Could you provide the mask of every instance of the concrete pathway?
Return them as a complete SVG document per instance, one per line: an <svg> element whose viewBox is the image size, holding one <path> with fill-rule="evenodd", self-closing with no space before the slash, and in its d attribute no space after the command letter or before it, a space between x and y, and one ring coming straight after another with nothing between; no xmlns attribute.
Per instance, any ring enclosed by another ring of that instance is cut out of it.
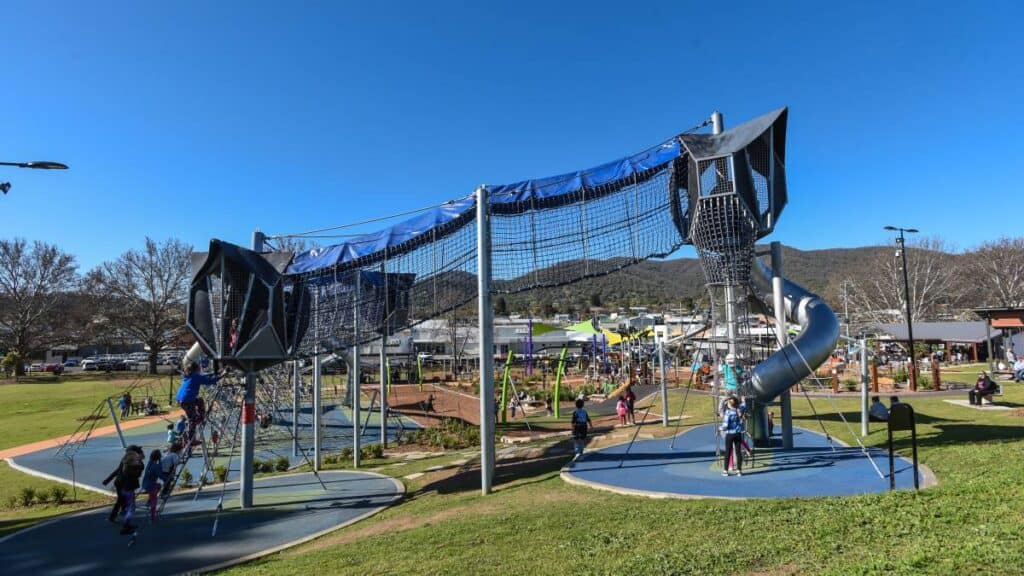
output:
<svg viewBox="0 0 1024 576"><path fill-rule="evenodd" d="M305 473L256 479L253 510L239 510L237 484L229 484L223 492L220 486L207 488L195 499L189 492L172 496L156 524L149 523L144 500L140 499L136 519L139 529L134 544L129 536L119 536L119 526L108 523L106 507L59 518L21 531L0 539L0 558L4 559L2 573L31 575L120 574L143 574L150 576L208 571L256 558L305 541L365 518L400 500L404 492L402 484L394 479L366 472L328 471L320 474L326 490L312 473ZM224 510L219 514L215 511L223 496Z"/></svg>

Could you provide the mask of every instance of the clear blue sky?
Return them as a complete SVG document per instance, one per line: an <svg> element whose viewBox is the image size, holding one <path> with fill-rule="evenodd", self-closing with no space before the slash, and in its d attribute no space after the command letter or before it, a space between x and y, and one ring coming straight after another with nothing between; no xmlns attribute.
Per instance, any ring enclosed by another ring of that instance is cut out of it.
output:
<svg viewBox="0 0 1024 576"><path fill-rule="evenodd" d="M255 226L276 234L356 221L464 196L480 183L501 183L584 168L631 153L699 122L718 108L729 126L785 104L790 106L788 165L790 203L773 237L799 248L848 247L889 241L883 224L916 226L965 248L1004 233L1019 234L1024 213L1024 117L1020 108L1024 99L1024 12L1016 2L770 2L546 2L172 2L8 2L3 9L3 87L0 91L0 160L54 159L73 166L67 173L0 169L0 179L13 182L11 194L0 198L0 236L47 240L77 255L84 269L141 244L144 236L180 238L202 249L211 236L247 244Z"/></svg>

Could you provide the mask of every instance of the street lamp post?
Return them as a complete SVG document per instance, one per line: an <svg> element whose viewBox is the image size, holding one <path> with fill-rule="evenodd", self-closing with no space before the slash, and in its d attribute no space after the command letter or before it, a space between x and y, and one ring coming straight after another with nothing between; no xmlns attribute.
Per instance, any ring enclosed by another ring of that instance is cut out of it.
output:
<svg viewBox="0 0 1024 576"><path fill-rule="evenodd" d="M904 297L906 312L908 335L910 363L911 367L908 373L909 385L911 391L916 391L917 385L917 370L914 346L914 341L912 325L912 317L906 254L905 239L904 233L917 233L918 229L889 226L885 226L884 229L890 231L895 231L899 233L897 240L900 250L902 262L904 285Z"/></svg>
<svg viewBox="0 0 1024 576"><path fill-rule="evenodd" d="M0 166L9 166L21 168L38 169L50 170L55 169L68 169L67 165L61 163L49 161L33 161L29 162L0 162ZM0 182L0 193L6 195L9 191L12 185L8 182Z"/></svg>

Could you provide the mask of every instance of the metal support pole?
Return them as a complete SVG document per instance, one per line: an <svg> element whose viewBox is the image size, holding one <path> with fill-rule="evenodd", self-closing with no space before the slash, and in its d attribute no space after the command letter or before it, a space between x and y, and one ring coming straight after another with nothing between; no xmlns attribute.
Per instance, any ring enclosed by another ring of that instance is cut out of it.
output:
<svg viewBox="0 0 1024 576"><path fill-rule="evenodd" d="M361 399L360 387L361 383L360 368L360 349L357 336L353 342L350 375L352 382L352 407L353 465L357 469L360 465L361 438L360 421ZM361 295L361 271L357 270L355 284L355 297L353 301L353 334L358 336L358 324L359 320L358 305Z"/></svg>
<svg viewBox="0 0 1024 576"><path fill-rule="evenodd" d="M319 350L319 346L317 343L314 348L313 365L313 396L312 400L313 424L313 469L317 472L321 471L322 457L322 359Z"/></svg>
<svg viewBox="0 0 1024 576"><path fill-rule="evenodd" d="M719 134L724 130L723 118L722 114L718 111L713 111L710 118L712 123L712 134Z"/></svg>
<svg viewBox="0 0 1024 576"><path fill-rule="evenodd" d="M735 287L729 279L724 287L727 338L728 353L735 355L737 351L737 346L736 342L738 329L736 316ZM711 114L712 129L712 133L716 135L721 134L724 129L724 122L722 114L716 111Z"/></svg>
<svg viewBox="0 0 1024 576"><path fill-rule="evenodd" d="M115 411L112 401L109 396L107 399L107 404L118 436L123 449L126 449L127 447L120 425L119 421L118 416Z"/></svg>
<svg viewBox="0 0 1024 576"><path fill-rule="evenodd" d="M381 403L380 404L381 411L380 428L380 440L383 447L387 447L387 369L386 346L386 332L382 334L379 357L380 366L379 370L380 376Z"/></svg>
<svg viewBox="0 0 1024 576"><path fill-rule="evenodd" d="M861 378L861 436L867 436L869 432L869 412L869 397L870 377L868 365L868 359L867 340L862 337L859 341L860 352Z"/></svg>
<svg viewBox="0 0 1024 576"><path fill-rule="evenodd" d="M903 266L904 292L904 296L907 320L908 337L909 347L910 369L908 373L909 386L911 391L916 391L917 387L917 369L914 345L914 340L912 322L912 308L908 274L904 231L901 227L899 236L900 252Z"/></svg>
<svg viewBox="0 0 1024 576"><path fill-rule="evenodd" d="M245 378L244 397L241 416L242 434L242 440L240 464L240 507L244 509L251 508L253 504L255 447L255 414L256 374L246 371ZM253 232L252 241L252 250L259 253L264 250L265 235L258 229Z"/></svg>
<svg viewBox="0 0 1024 576"><path fill-rule="evenodd" d="M991 372L995 372L995 359L994 355L991 331L991 319L986 319L986 345L988 353L988 358L989 368Z"/></svg>
<svg viewBox="0 0 1024 576"><path fill-rule="evenodd" d="M494 419L493 332L493 313L490 294L491 274L491 265L490 226L487 189L481 185L476 192L477 255L479 338L480 392L481 487L483 495L491 493L495 462L494 445L495 424Z"/></svg>
<svg viewBox="0 0 1024 576"><path fill-rule="evenodd" d="M660 382L662 413L662 424L667 427L669 423L666 377L665 370L664 347L664 337L668 334L664 334L659 341L658 348L658 354Z"/></svg>
<svg viewBox="0 0 1024 576"><path fill-rule="evenodd" d="M293 372L292 376L293 382L292 430L293 454L295 458L300 457L298 420L300 412L301 392L301 373L298 360L292 361Z"/></svg>
<svg viewBox="0 0 1024 576"><path fill-rule="evenodd" d="M788 338L782 270L783 266L782 247L780 242L776 241L771 243L771 261L773 272L772 282L773 294L773 308L775 313L776 327L776 333L779 349L783 349L788 344ZM783 449L793 449L793 441L792 406L790 388L780 395L780 402L782 441Z"/></svg>
<svg viewBox="0 0 1024 576"><path fill-rule="evenodd" d="M245 376L245 383L244 400L242 410L242 443L240 485L240 506L243 510L253 507L253 489L254 485L253 474L254 470L255 406L256 375L248 371Z"/></svg>

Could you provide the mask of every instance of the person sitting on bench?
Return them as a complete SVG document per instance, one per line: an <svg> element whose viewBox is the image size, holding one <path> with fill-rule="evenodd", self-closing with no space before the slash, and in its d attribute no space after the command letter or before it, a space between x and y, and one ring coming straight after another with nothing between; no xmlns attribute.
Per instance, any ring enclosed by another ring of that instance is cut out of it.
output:
<svg viewBox="0 0 1024 576"><path fill-rule="evenodd" d="M1024 356L1017 359L1013 366L1014 373L1013 378L1015 382L1019 382L1024 381Z"/></svg>
<svg viewBox="0 0 1024 576"><path fill-rule="evenodd" d="M876 422L884 422L888 421L889 411L881 401L879 396L872 396L872 403L868 411L869 421Z"/></svg>
<svg viewBox="0 0 1024 576"><path fill-rule="evenodd" d="M991 379L985 371L981 371L974 387L969 392L969 400L971 404L981 406L983 398L988 397L991 403L991 395L998 391L998 387L995 382Z"/></svg>

